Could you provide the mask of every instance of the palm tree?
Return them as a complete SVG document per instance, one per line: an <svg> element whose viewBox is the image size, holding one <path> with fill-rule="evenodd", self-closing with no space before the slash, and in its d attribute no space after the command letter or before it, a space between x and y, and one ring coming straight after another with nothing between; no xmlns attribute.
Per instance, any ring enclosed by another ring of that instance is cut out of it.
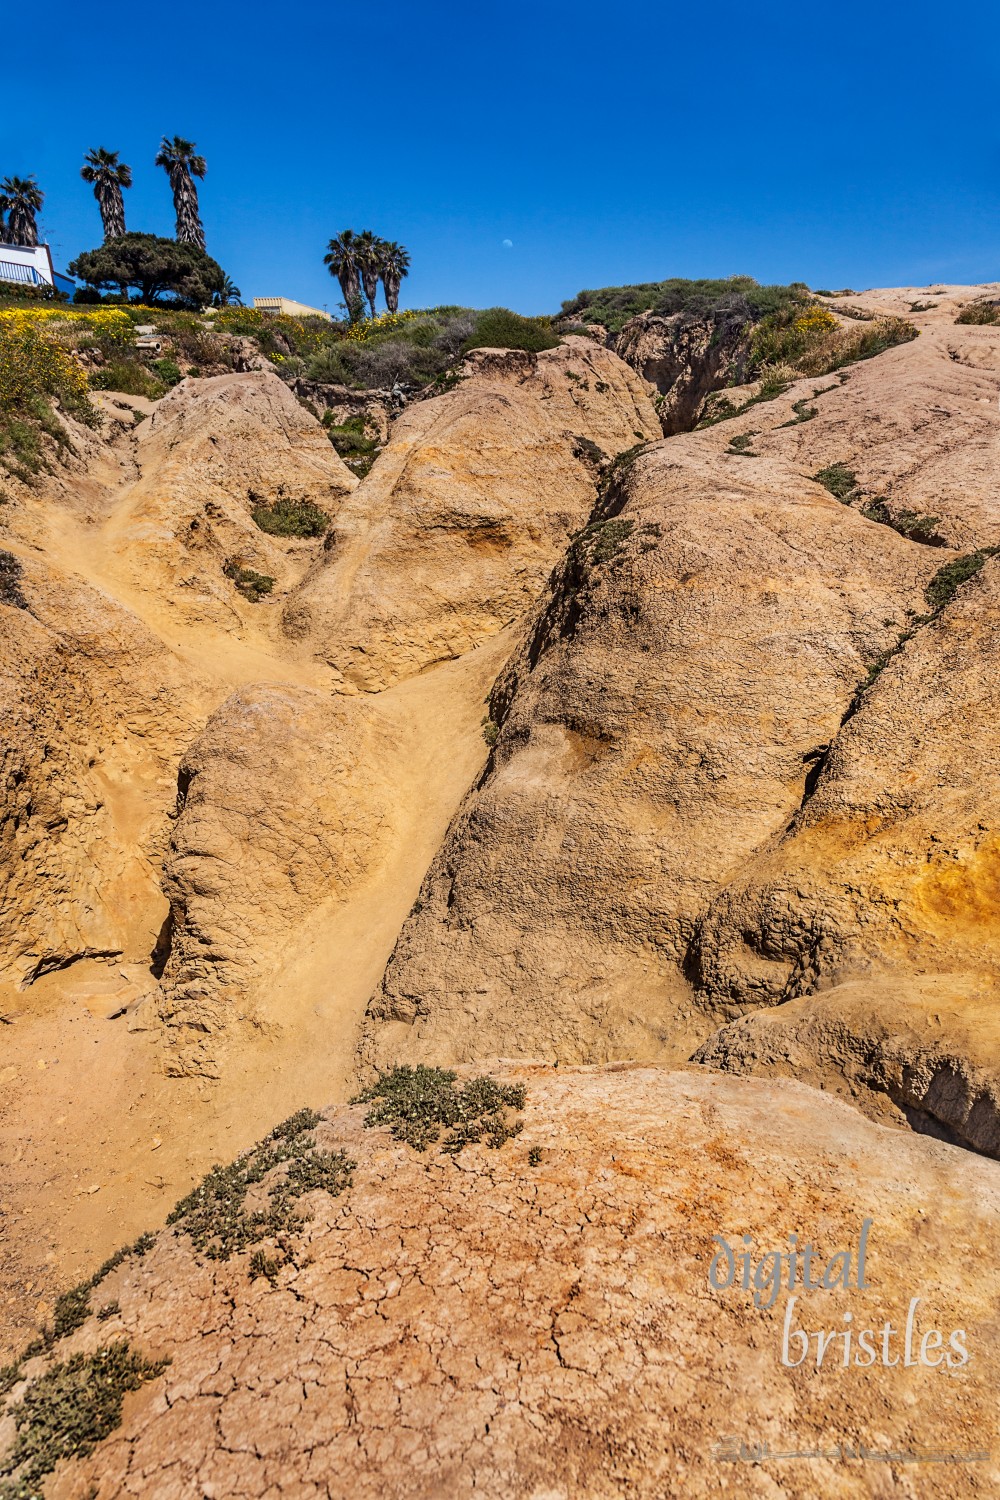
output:
<svg viewBox="0 0 1000 1500"><path fill-rule="evenodd" d="M176 216L176 240L192 244L205 251L205 235L199 212L197 191L193 178L204 179L206 172L205 158L196 154L195 143L176 136L171 139L163 138L154 163L166 169L172 190Z"/></svg>
<svg viewBox="0 0 1000 1500"><path fill-rule="evenodd" d="M229 275L225 275L221 289L214 294L212 301L213 306L220 308L232 305L242 305L241 298L241 292Z"/></svg>
<svg viewBox="0 0 1000 1500"><path fill-rule="evenodd" d="M92 185L102 218L105 242L124 236L126 229L122 189L132 187L132 172L128 165L119 162L119 153L100 148L87 152L81 174L84 181Z"/></svg>
<svg viewBox="0 0 1000 1500"><path fill-rule="evenodd" d="M36 215L40 210L45 196L33 175L23 179L13 176L5 178L0 185L0 214L7 213L7 243L30 247L38 245Z"/></svg>
<svg viewBox="0 0 1000 1500"><path fill-rule="evenodd" d="M381 274L383 241L370 230L364 230L358 238L358 248L357 259L365 294L369 304L372 319L376 316L376 302L379 278Z"/></svg>
<svg viewBox="0 0 1000 1500"><path fill-rule="evenodd" d="M324 262L330 270L330 274L338 279L350 318L354 321L363 310L360 293L359 237L350 229L345 229L339 236L329 241L328 252L324 257Z"/></svg>
<svg viewBox="0 0 1000 1500"><path fill-rule="evenodd" d="M395 242L383 242L380 247L381 264L380 271L383 283L387 307L391 313L397 313L401 279L407 275L410 267L410 257L405 247Z"/></svg>

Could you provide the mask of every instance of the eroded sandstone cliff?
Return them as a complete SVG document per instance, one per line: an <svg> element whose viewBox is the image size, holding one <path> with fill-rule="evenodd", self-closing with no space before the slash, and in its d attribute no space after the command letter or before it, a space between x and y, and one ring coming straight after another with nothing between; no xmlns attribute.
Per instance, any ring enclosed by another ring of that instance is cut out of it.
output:
<svg viewBox="0 0 1000 1500"><path fill-rule="evenodd" d="M175 1363L129 1398L122 1434L48 1482L47 1497L268 1494L283 1475L306 1495L365 1491L460 1495L470 1473L487 1495L714 1493L705 1455L715 1409L773 1442L855 1440L992 1442L991 1300L969 1247L991 1235L998 1125L993 1013L997 990L996 671L1000 531L994 489L1000 332L953 322L970 289L951 289L918 314L919 339L705 428L663 439L649 386L612 351L578 338L542 355L479 350L450 390L407 408L360 485L272 371L186 382L133 429L126 402L103 441L87 437L65 475L0 512L10 585L0 600L5 736L0 882L0 1287L10 1299L9 1336L52 1317L52 1295L289 1110L349 1096L355 1067L543 1058L560 1069L527 1068L526 1132L500 1151L417 1157L340 1111L319 1127L321 1144L358 1162L352 1194L309 1201L311 1228L264 1241L264 1262L205 1263L182 1232L106 1283L108 1312L53 1349L91 1353L119 1333ZM882 1214L879 1295L894 1301L938 1278L985 1353L962 1377L859 1376L847 1402L833 1372L809 1382L773 1363L774 1320L704 1292L711 1232L750 1221L780 1235L818 1217L831 1244L854 1233L874 1198ZM745 1469L756 1495L868 1494L855 1474L830 1465L804 1479ZM252 512L281 498L309 502L331 520L326 538L268 536ZM962 1471L967 1490L915 1488L901 1468L894 1494L992 1493L992 1470ZM928 299L907 288L857 299L865 311L897 313ZM702 398L697 380L678 385L676 428L690 426ZM268 577L271 593L241 594L232 567ZM641 1059L684 1069L574 1070ZM564 1490L551 1488L553 1448L565 1455Z"/></svg>

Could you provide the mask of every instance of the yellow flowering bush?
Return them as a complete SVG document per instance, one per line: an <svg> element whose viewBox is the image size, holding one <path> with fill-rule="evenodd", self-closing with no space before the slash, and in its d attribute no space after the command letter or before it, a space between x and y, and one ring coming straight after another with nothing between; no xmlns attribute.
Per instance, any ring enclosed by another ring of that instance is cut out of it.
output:
<svg viewBox="0 0 1000 1500"><path fill-rule="evenodd" d="M28 313L17 311L0 312L0 408L10 411L27 407L33 397L58 396L71 406L86 402L88 385L85 372L73 355L38 326L40 320Z"/></svg>
<svg viewBox="0 0 1000 1500"><path fill-rule="evenodd" d="M256 309L239 307L227 307L219 311L213 320L213 326L216 331L254 338L263 353L273 360L275 354L307 356L315 352L330 338L333 328L321 318L306 320L288 315L264 313Z"/></svg>
<svg viewBox="0 0 1000 1500"><path fill-rule="evenodd" d="M363 343L372 337L397 329L421 314L411 310L405 310L401 312L387 312L376 317L350 324L346 337L352 342Z"/></svg>
<svg viewBox="0 0 1000 1500"><path fill-rule="evenodd" d="M92 425L100 419L89 400L86 373L74 355L51 335L45 320L33 315L37 309L0 311L0 468L28 484L40 470L49 467L42 435L46 435L59 447L69 446L69 436L52 407L55 398L78 419Z"/></svg>
<svg viewBox="0 0 1000 1500"><path fill-rule="evenodd" d="M811 307L794 321L793 328L810 339L817 335L826 335L838 327L837 319L826 309L818 305Z"/></svg>
<svg viewBox="0 0 1000 1500"><path fill-rule="evenodd" d="M905 319L882 318L865 325L864 330L846 329L829 310L811 301L790 318L785 309L766 318L757 326L750 343L748 369L750 374L759 375L764 369L779 365L791 366L798 374L818 375L832 372L858 360L868 358L917 335L917 329Z"/></svg>

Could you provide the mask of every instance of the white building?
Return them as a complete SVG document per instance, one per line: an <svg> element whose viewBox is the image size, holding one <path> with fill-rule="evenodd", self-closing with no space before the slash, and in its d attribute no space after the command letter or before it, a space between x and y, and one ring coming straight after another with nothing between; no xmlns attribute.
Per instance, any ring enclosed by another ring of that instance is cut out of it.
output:
<svg viewBox="0 0 1000 1500"><path fill-rule="evenodd" d="M0 283L6 282L26 286L49 286L72 295L76 284L69 278L55 271L48 245L44 244L33 247L9 244L0 240Z"/></svg>

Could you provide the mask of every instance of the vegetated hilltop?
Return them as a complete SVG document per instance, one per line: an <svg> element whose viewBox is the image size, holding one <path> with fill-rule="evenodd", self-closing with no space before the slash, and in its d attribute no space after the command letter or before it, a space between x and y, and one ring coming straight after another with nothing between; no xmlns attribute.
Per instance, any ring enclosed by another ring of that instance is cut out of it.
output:
<svg viewBox="0 0 1000 1500"><path fill-rule="evenodd" d="M212 328L180 322L158 352L135 344L135 312L1 317L6 454L22 444L0 513L0 606L9 737L2 790L0 1195L6 1212L0 1282L12 1354L39 1323L42 1343L1 1376L0 1473L14 1496L261 1494L290 1479L308 1495L379 1492L514 1495L715 1492L711 1444L744 1426L748 1442L992 1448L995 1310L970 1248L991 1233L999 1136L993 1014L997 985L995 675L999 527L992 479L1000 344L993 288L907 289L831 298L798 293L714 343L715 312L639 312L614 340L533 322L483 350L457 310L364 331L258 326L244 310ZM777 1250L793 1226L844 1250L876 1218L871 1292L802 1300L805 1327L900 1326L911 1295L944 1287L919 1328L966 1329L974 1360L962 1368L825 1366L807 1378L780 1364L781 1311L706 1286L713 1234L753 1232ZM831 1463L806 1475L746 1465L748 1494L868 1494L866 1475ZM375 396L363 364L398 339L444 377ZM100 388L115 360L145 380L165 357L184 375L164 396ZM493 1084L397 1072L397 1064L490 1066ZM171 1232L95 1268L180 1199ZM956 1493L952 1470L918 1488L905 1466L892 1481L901 1494ZM359 384L306 379L306 360L329 355ZM315 1116L360 1080L375 1092L353 1110ZM959 1470L970 1496L996 1488L989 1467Z"/></svg>

